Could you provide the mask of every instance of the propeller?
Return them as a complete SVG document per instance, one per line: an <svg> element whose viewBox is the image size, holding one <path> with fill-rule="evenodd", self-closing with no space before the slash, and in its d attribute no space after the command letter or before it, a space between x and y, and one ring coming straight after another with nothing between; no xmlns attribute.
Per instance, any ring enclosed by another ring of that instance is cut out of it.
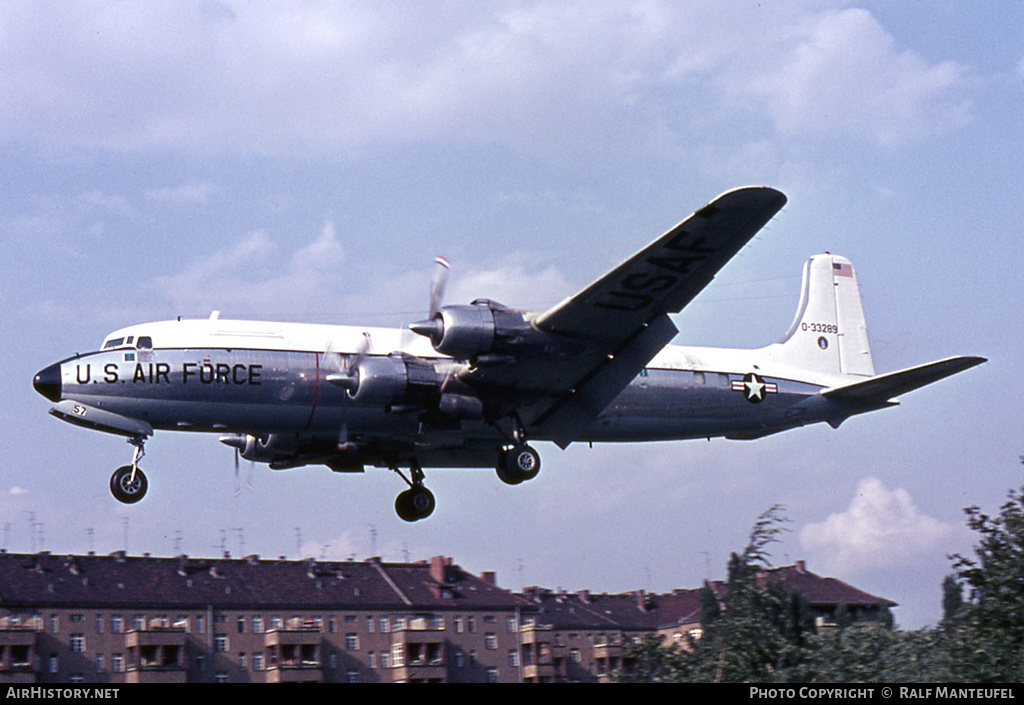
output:
<svg viewBox="0 0 1024 705"><path fill-rule="evenodd" d="M440 340L443 330L443 324L438 315L446 286L451 266L447 259L439 255L435 259L436 266L430 294L428 315L427 319L410 324L409 329L418 334L429 338L435 341Z"/></svg>
<svg viewBox="0 0 1024 705"><path fill-rule="evenodd" d="M326 379L329 383L342 387L352 394L357 391L359 383L358 371L359 367L371 348L372 342L369 332L363 331L361 340L354 355L350 355L347 364L343 365L341 361L342 357L340 353L333 353L333 341L329 342L324 354L325 361L332 353L336 362L336 371L327 375Z"/></svg>
<svg viewBox="0 0 1024 705"><path fill-rule="evenodd" d="M432 283L429 304L428 318L433 319L437 313L443 300L448 277L451 266L448 260L441 256L437 256L435 259L436 266L435 273Z"/></svg>

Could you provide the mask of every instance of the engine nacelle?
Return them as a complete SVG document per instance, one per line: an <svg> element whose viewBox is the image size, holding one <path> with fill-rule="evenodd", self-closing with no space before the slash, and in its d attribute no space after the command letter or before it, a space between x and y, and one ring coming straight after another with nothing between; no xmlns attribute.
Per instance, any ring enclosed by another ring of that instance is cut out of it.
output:
<svg viewBox="0 0 1024 705"><path fill-rule="evenodd" d="M441 382L433 364L408 355L393 354L386 357L374 356L361 360L353 372L354 380L348 391L350 398L362 405L392 409L403 405L418 406L434 406L440 393Z"/></svg>
<svg viewBox="0 0 1024 705"><path fill-rule="evenodd" d="M436 352L461 360L471 360L484 355L518 352L526 348L543 346L548 342L546 334L532 327L525 312L509 309L491 300L479 299L467 306L444 306L432 319L409 325L412 331L429 338Z"/></svg>
<svg viewBox="0 0 1024 705"><path fill-rule="evenodd" d="M298 452L298 445L296 440L290 436L278 434L271 434L264 437L249 435L244 436L244 444L228 443L239 448L241 457L250 461L269 463L273 461L296 456Z"/></svg>

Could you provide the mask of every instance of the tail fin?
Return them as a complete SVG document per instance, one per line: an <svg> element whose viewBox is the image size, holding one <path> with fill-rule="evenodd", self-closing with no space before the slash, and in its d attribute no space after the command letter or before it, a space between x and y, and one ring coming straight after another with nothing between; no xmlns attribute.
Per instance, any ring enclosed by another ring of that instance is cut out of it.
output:
<svg viewBox="0 0 1024 705"><path fill-rule="evenodd" d="M849 260L843 257L826 253L812 257L804 266L801 299L795 319L783 340L763 350L774 360L795 367L817 372L863 377L872 377L874 372L865 319L854 269Z"/></svg>

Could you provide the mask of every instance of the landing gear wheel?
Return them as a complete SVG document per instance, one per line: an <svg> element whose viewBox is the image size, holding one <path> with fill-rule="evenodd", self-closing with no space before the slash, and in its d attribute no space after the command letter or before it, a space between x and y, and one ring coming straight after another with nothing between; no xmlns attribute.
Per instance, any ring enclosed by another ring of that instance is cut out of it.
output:
<svg viewBox="0 0 1024 705"><path fill-rule="evenodd" d="M433 494L425 487L415 485L397 495L395 503L395 509L400 518L408 522L418 521L427 517L433 512L436 504Z"/></svg>
<svg viewBox="0 0 1024 705"><path fill-rule="evenodd" d="M132 504L141 500L146 494L148 487L148 482L146 476L141 470L130 465L126 465L118 468L112 475L110 481L110 490L114 497L119 501L126 504Z"/></svg>
<svg viewBox="0 0 1024 705"><path fill-rule="evenodd" d="M538 453L531 446L524 444L519 444L501 452L497 469L497 473L500 479L507 484L515 485L534 478L539 473L541 461Z"/></svg>

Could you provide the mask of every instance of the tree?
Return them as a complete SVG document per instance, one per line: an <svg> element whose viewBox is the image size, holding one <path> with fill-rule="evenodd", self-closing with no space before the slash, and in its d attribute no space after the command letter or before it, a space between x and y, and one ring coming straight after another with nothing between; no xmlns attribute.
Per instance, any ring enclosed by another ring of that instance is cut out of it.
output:
<svg viewBox="0 0 1024 705"><path fill-rule="evenodd" d="M998 516L988 516L976 506L966 508L968 527L981 535L973 558L957 554L953 556L957 587L968 587L968 597L945 625L952 675L958 679L977 681L1024 681L1024 488L1011 490Z"/></svg>
<svg viewBox="0 0 1024 705"><path fill-rule="evenodd" d="M732 553L729 560L727 580L723 594L713 596L709 585L702 592L702 619L703 635L685 659L685 677L694 681L733 682L773 682L785 680L790 669L802 660L807 636L812 628L809 611L802 597L792 594L778 583L764 579L771 566L769 548L784 529L785 519L781 505L774 505L759 517L752 529L747 547L741 554Z"/></svg>

